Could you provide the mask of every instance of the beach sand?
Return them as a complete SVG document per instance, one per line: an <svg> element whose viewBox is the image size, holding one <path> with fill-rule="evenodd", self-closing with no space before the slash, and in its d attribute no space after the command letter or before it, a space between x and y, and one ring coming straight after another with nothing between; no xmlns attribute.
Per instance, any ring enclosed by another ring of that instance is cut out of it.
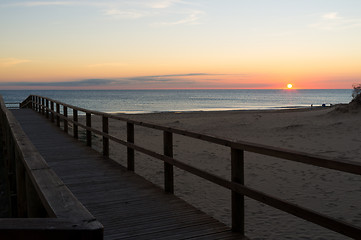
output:
<svg viewBox="0 0 361 240"><path fill-rule="evenodd" d="M361 110L348 111L345 107L297 109L289 110L240 111L162 113L129 115L121 114L121 116L132 119L210 135L237 141L245 141L293 150L342 160L361 161L361 132L360 128ZM361 227L361 176L354 175L246 152L245 157L245 181L246 185L277 197L351 223ZM250 199L246 198L246 235L254 239L348 239L333 232ZM230 192L224 189L176 168L175 171L175 194L222 222L230 225ZM177 135L174 135L174 157L187 163L230 180L230 149L225 147ZM163 162L139 153L135 154L135 172L158 185L163 186ZM135 126L135 143L162 154L162 131ZM111 142L110 157L126 167L126 148ZM110 133L126 140L126 123L110 120ZM101 119L94 116L92 125L101 130ZM101 137L94 137L94 148L100 150Z"/></svg>

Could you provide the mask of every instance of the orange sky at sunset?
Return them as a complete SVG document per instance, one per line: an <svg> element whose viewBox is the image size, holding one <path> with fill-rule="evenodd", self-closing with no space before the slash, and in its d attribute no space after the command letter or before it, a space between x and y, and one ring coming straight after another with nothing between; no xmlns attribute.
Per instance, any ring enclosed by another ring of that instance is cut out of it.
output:
<svg viewBox="0 0 361 240"><path fill-rule="evenodd" d="M314 88L351 88L353 83L361 83L361 12L361 2L356 0L344 1L339 0L321 1L206 1L157 0L153 1L105 1L97 2L83 1L1 1L0 6L0 89L167 89L260 88L271 89L286 88L288 83L292 83L295 89Z"/></svg>

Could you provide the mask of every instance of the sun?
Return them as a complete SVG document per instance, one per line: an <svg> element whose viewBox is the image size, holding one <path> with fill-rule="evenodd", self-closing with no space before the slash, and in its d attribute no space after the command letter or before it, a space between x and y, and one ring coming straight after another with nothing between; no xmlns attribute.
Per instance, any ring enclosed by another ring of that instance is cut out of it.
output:
<svg viewBox="0 0 361 240"><path fill-rule="evenodd" d="M288 89L292 89L293 85L292 84L288 84L287 87Z"/></svg>

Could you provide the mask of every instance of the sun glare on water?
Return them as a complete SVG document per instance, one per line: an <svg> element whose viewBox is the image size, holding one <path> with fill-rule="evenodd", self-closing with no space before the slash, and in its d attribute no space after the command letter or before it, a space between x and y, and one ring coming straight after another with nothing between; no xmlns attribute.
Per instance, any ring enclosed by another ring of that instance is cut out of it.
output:
<svg viewBox="0 0 361 240"><path fill-rule="evenodd" d="M288 84L287 87L288 89L292 89L293 85L292 84Z"/></svg>

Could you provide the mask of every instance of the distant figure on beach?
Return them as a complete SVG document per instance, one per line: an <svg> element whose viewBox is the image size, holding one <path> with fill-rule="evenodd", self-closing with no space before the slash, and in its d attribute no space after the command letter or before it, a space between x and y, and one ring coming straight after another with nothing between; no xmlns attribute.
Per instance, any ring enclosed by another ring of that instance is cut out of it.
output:
<svg viewBox="0 0 361 240"><path fill-rule="evenodd" d="M311 108L313 108L313 104L311 104Z"/></svg>

